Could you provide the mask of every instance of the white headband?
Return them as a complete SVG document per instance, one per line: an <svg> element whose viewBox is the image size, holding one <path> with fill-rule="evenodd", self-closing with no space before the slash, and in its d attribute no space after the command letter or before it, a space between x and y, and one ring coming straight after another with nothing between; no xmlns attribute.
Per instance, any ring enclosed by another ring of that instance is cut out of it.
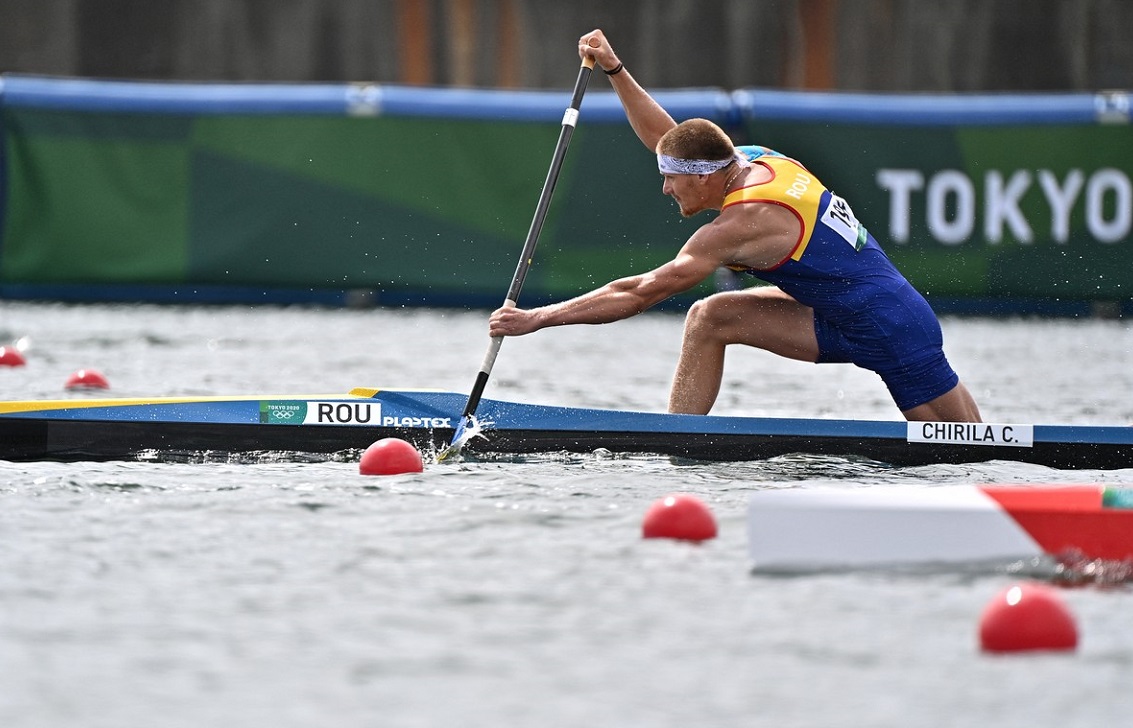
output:
<svg viewBox="0 0 1133 728"><path fill-rule="evenodd" d="M724 168L736 160L734 156L721 160L683 159L662 154L658 154L658 169L663 174L678 174L689 175L694 174L701 175L710 174Z"/></svg>

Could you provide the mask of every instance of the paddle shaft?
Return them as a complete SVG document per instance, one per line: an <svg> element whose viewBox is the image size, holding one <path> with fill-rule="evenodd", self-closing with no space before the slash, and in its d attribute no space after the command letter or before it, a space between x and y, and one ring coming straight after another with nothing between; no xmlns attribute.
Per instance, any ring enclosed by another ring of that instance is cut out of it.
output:
<svg viewBox="0 0 1133 728"><path fill-rule="evenodd" d="M579 110L586 87L594 66L594 58L588 57L582 62L569 105L564 114L559 138L555 148L551 163L519 261L503 306L516 306L527 274L531 266L538 240L579 114ZM466 420L475 413L492 370L504 337L492 337L466 406L462 414L462 420Z"/></svg>

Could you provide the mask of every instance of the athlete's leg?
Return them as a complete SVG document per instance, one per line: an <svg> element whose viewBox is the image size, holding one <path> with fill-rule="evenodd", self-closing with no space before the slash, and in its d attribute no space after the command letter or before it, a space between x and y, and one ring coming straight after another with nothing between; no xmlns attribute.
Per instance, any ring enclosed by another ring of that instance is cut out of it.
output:
<svg viewBox="0 0 1133 728"><path fill-rule="evenodd" d="M740 291L718 293L696 302L687 313L681 353L672 385L668 411L676 413L707 414L716 400L722 379L725 349L730 344L743 344L763 349L782 356L803 361L817 362L819 354L812 309L801 304L777 288L753 288Z"/></svg>
<svg viewBox="0 0 1133 728"><path fill-rule="evenodd" d="M946 393L922 405L903 411L903 415L910 421L978 422L982 421L977 404L964 384L960 382L952 389Z"/></svg>

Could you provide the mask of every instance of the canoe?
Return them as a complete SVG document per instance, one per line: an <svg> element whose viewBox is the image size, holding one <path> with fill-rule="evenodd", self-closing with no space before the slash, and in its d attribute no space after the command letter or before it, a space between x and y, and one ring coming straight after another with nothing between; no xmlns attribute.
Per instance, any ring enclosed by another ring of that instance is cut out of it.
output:
<svg viewBox="0 0 1133 728"><path fill-rule="evenodd" d="M914 465L1004 460L1034 463L1057 468L1112 469L1133 467L1133 427L1081 425L921 423L863 420L685 415L543 405L483 399L476 412L484 431L464 448L467 454L588 453L604 449L616 453L654 454L709 461L750 461L797 453L862 458L897 465ZM280 395L0 401L0 459L16 461L43 460L127 460L167 453L258 453L349 454L385 437L405 438L426 453L449 444L467 399L466 394L429 390L355 388L345 395Z"/></svg>
<svg viewBox="0 0 1133 728"><path fill-rule="evenodd" d="M1096 560L1133 564L1133 489L1099 485L948 485L919 487L823 487L762 490L750 495L747 518L749 552L756 571L787 572L899 566L1028 562L1039 559L1075 566Z"/></svg>

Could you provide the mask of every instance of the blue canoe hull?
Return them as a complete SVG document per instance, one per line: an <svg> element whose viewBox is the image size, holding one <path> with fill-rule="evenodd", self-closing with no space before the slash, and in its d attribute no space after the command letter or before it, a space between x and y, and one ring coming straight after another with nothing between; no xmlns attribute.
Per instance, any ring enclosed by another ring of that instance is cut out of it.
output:
<svg viewBox="0 0 1133 728"><path fill-rule="evenodd" d="M602 449L620 453L658 454L700 460L729 461L757 460L795 453L865 458L898 465L1014 460L1062 468L1111 469L1133 467L1133 428L1121 426L1000 424L963 425L854 420L683 415L538 405L483 399L476 413L485 431L464 448L468 454L587 453ZM0 460L122 460L207 453L291 453L312 455L349 454L385 437L400 437L425 450L442 448L450 442L468 397L450 391L358 389L346 395L308 395L0 402Z"/></svg>

